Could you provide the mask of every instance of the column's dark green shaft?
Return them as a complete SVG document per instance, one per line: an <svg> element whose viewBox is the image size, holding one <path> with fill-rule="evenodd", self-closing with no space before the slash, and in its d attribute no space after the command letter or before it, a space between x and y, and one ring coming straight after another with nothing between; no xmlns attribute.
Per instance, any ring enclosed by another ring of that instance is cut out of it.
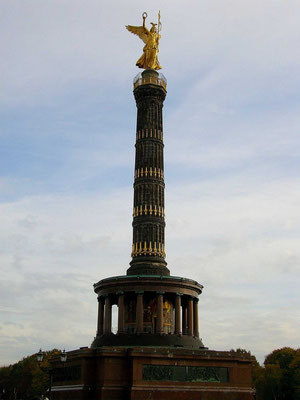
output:
<svg viewBox="0 0 300 400"><path fill-rule="evenodd" d="M136 146L134 186L133 223L133 233L132 258L127 274L132 275L170 275L165 258L165 215L164 192L165 187L164 180L164 155L163 132L163 105L166 95L166 82L162 80L157 72L153 70L144 70L140 79L134 86L134 93L137 109Z"/></svg>

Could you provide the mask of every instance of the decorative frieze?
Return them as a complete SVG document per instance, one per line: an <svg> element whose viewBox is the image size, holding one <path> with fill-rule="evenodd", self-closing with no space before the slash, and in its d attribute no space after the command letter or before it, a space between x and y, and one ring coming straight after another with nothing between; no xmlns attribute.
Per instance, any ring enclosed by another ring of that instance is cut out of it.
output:
<svg viewBox="0 0 300 400"><path fill-rule="evenodd" d="M135 179L145 177L152 177L157 178L164 179L164 172L162 169L149 167L144 167L146 168L139 168L136 170L135 171L134 177Z"/></svg>
<svg viewBox="0 0 300 400"><path fill-rule="evenodd" d="M192 366L158 365L143 365L143 380L152 381L167 381L190 382L214 382L225 383L229 382L229 371L227 367Z"/></svg>
<svg viewBox="0 0 300 400"><path fill-rule="evenodd" d="M141 216L145 216L149 215L152 216L156 216L164 218L165 216L165 212L163 207L149 204L151 205L143 205L137 206L133 208L133 217Z"/></svg>
<svg viewBox="0 0 300 400"><path fill-rule="evenodd" d="M165 246L163 243L157 242L153 242L152 244L151 240L148 244L145 240L145 242L139 242L133 243L131 256L133 257L146 255L149 256L156 256L165 257L166 255L165 250Z"/></svg>

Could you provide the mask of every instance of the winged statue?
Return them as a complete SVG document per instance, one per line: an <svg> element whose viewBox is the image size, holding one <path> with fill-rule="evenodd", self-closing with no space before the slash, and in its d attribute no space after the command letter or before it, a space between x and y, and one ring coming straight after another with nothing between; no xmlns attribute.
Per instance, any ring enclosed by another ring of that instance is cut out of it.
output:
<svg viewBox="0 0 300 400"><path fill-rule="evenodd" d="M152 26L149 31L145 25L145 21L147 17L147 13L144 12L142 16L143 18L143 26L134 26L128 25L126 26L127 30L138 36L145 44L143 51L143 55L137 60L136 65L140 68L147 69L151 69L158 70L162 68L158 60L158 53L159 41L161 37L160 33L161 27L160 16L160 12L158 15L158 23L156 24L152 22L151 23Z"/></svg>

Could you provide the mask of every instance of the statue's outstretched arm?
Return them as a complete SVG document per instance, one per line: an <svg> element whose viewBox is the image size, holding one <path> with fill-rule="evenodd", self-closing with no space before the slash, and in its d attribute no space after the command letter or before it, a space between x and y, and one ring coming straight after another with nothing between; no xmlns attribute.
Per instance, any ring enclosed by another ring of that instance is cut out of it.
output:
<svg viewBox="0 0 300 400"><path fill-rule="evenodd" d="M147 17L147 13L145 11L142 15L143 19L143 28L145 28L145 21Z"/></svg>

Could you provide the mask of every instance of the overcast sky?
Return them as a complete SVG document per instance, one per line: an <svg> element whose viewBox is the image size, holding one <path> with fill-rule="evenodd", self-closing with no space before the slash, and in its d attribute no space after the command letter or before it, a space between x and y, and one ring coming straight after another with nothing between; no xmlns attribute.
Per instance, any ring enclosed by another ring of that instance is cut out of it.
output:
<svg viewBox="0 0 300 400"><path fill-rule="evenodd" d="M261 361L274 349L286 346L298 347L300 339L299 301L300 237L300 188L299 184L300 128L300 0L168 0L147 2L143 0L120 1L84 0L2 0L0 15L0 131L1 139L0 154L0 262L1 268L0 297L0 365L12 363L34 352L56 348L70 350L90 345L96 332L97 301L92 284L105 277L125 274L130 259L134 153L136 110L132 92L132 80L139 70L134 64L142 53L143 42L125 30L125 24L140 25L142 12L148 11L147 24L156 20L160 8L163 26L159 58L169 85L164 110L166 208L166 243L167 261L172 275L190 277L205 286L199 302L200 330L204 344L211 349L224 350L240 347L250 350Z"/></svg>

